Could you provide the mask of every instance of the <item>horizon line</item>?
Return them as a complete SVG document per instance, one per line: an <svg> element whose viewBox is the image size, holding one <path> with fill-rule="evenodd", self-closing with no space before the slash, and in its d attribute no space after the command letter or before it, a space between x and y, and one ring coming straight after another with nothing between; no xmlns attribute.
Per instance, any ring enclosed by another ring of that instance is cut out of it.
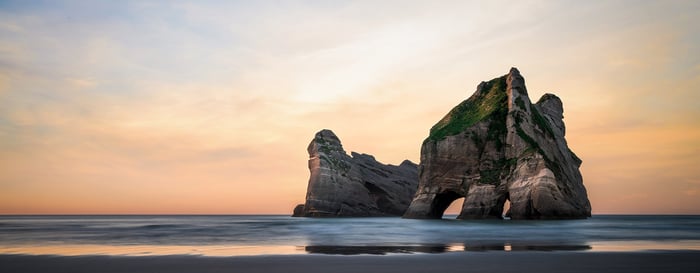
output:
<svg viewBox="0 0 700 273"><path fill-rule="evenodd" d="M214 213L210 214L202 213L81 213L77 213L43 214L39 213L35 214L22 214L18 213L16 214L0 214L0 217L15 216L287 216L292 217L292 213L286 214L267 214L263 213L257 214L250 213L232 214L220 214ZM686 213L595 213L591 215L591 217L596 216L700 216L700 214ZM376 217L297 217L300 218L389 218L402 217L400 216L380 216ZM457 216L460 214L444 214L444 216ZM450 218L441 218L444 219L452 219Z"/></svg>

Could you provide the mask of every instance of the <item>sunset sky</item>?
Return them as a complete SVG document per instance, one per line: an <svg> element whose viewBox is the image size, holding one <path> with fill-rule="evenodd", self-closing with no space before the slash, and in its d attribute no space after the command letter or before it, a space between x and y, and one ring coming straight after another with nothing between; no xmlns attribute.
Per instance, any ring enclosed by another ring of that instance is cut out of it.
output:
<svg viewBox="0 0 700 273"><path fill-rule="evenodd" d="M340 137L346 150L372 154L383 163L398 164L406 158L418 163L421 144L431 127L454 106L472 94L479 82L506 74L513 65L521 71L533 102L546 92L555 93L564 101L568 145L585 161L581 168L594 213L700 213L700 23L700 1L213 1L1 1L0 6L0 214L129 213L286 214L304 200L308 177L306 146L317 131L328 127Z"/></svg>

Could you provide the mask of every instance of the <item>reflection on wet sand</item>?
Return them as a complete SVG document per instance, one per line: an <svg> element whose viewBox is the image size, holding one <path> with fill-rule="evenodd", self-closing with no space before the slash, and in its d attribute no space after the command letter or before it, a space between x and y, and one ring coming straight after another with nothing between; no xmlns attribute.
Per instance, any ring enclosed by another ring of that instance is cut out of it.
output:
<svg viewBox="0 0 700 273"><path fill-rule="evenodd" d="M348 245L315 245L301 246L279 245L147 245L93 245L89 244L53 245L0 245L0 254L54 255L67 256L98 255L139 256L188 255L229 257L234 256L271 255L325 254L334 255L355 255L364 254L375 255L398 254L416 254L420 253L435 254L453 252L475 252L496 251L515 252L538 251L578 251L631 252L647 250L700 250L700 245L697 240L687 240L685 241L659 242L639 241L625 241L584 244L548 244L539 242L529 243L518 242L510 243L468 243L417 245L374 246L360 245L356 246Z"/></svg>
<svg viewBox="0 0 700 273"><path fill-rule="evenodd" d="M447 252L480 251L583 251L593 249L588 245L526 245L496 244L456 245L451 245L408 246L305 246L306 253L317 254L356 255L361 254L371 254L375 255L394 254L429 253L443 253Z"/></svg>
<svg viewBox="0 0 700 273"><path fill-rule="evenodd" d="M0 245L0 254L54 255L67 256L100 255L125 256L153 256L176 255L218 256L222 257L231 256L274 255L305 254L304 248L293 246L267 246L261 245L257 246L235 245L102 245L82 244L58 245Z"/></svg>
<svg viewBox="0 0 700 273"><path fill-rule="evenodd" d="M76 244L72 245L28 245L0 246L0 254L60 255L64 256L97 255L142 256L173 255L231 256L266 255L315 254L347 255L368 254L374 255L395 254L431 253L433 254L451 252L476 251L555 251L588 250L592 248L587 245L526 245L494 244L471 245L459 244L440 245L376 246L342 246L324 245L298 246L246 246L224 245L187 246L177 245L87 245Z"/></svg>
<svg viewBox="0 0 700 273"><path fill-rule="evenodd" d="M501 245L465 245L464 251L583 251L592 249L592 247L588 245L529 245L507 244Z"/></svg>
<svg viewBox="0 0 700 273"><path fill-rule="evenodd" d="M378 255L393 254L427 253L442 253L450 251L447 245L437 245L435 246L306 246L305 249L307 253L314 254L333 254L346 255L369 254Z"/></svg>

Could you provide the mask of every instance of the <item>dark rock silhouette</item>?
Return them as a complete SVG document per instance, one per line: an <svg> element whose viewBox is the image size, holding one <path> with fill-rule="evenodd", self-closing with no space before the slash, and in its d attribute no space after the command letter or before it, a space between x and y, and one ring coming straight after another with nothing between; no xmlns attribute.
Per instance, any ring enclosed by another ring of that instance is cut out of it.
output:
<svg viewBox="0 0 700 273"><path fill-rule="evenodd" d="M407 209L415 193L418 183L417 165L407 160L403 161L399 166L385 165L375 160L373 156L352 152L350 157L346 153L338 137L331 130L323 130L315 134L314 138L308 146L310 175L305 204L298 205L294 210L293 216L316 217L385 216L401 216Z"/></svg>
<svg viewBox="0 0 700 273"><path fill-rule="evenodd" d="M515 67L507 75L479 84L475 93L469 98L455 107L441 120L431 128L429 137L421 144L420 183L416 194L404 218L441 218L446 208L457 198L466 197L458 219L502 218L504 203L508 200L512 203L507 215L513 219L568 219L589 217L591 208L579 169L582 162L568 147L564 137L563 108L561 100L553 94L545 94L535 105L530 102L523 77Z"/></svg>

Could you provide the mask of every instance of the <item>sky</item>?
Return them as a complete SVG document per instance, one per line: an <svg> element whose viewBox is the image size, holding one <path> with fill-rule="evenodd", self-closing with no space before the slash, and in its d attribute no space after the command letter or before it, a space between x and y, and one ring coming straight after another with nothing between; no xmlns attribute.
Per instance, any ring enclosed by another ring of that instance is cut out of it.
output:
<svg viewBox="0 0 700 273"><path fill-rule="evenodd" d="M568 145L583 161L581 169L594 214L700 214L700 42L700 1L0 1L0 214L289 214L296 204L303 203L309 174L306 148L316 132L325 128L335 131L346 150L372 154L381 162L397 165L405 159L418 163L420 147L430 128L454 106L471 95L479 82L506 74L516 66L524 77L532 101L547 93L555 93L563 100Z"/></svg>

